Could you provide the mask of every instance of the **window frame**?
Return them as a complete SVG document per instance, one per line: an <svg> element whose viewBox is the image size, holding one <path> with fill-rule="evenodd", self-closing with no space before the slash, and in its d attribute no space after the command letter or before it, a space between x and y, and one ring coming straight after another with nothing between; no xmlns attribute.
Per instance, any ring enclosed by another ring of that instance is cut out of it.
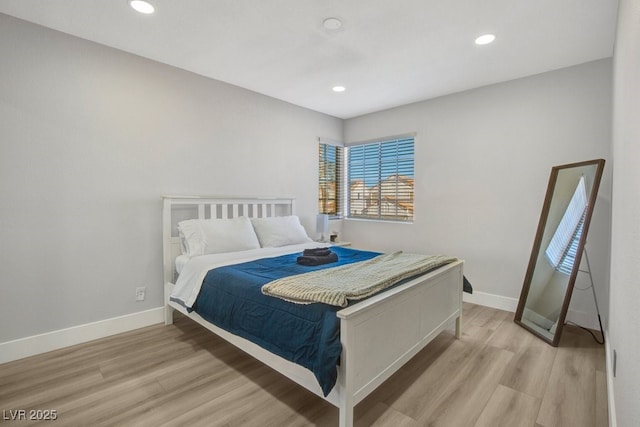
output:
<svg viewBox="0 0 640 427"><path fill-rule="evenodd" d="M345 148L342 143L324 138L318 138L318 213L323 214L328 214L330 219L341 219L344 215L345 198L344 187L345 165L344 159L345 153ZM323 172L329 169L330 162L327 162L327 158L326 151L328 147L335 148L335 168L334 177L327 177ZM326 197L331 191L332 182L333 184L335 193L334 197ZM335 210L327 209L328 204L335 201Z"/></svg>
<svg viewBox="0 0 640 427"><path fill-rule="evenodd" d="M347 144L345 148L345 218L351 220L375 221L405 223L412 223L415 219L415 146L416 134L412 133ZM354 201L361 201L363 211L377 205L376 214L354 214ZM358 154L361 164L357 165L362 168L359 174L354 173L354 162L353 157L355 149L359 149L363 152ZM383 153L390 146L395 144L396 155L383 160ZM353 192L358 180L362 184L362 193L358 192L358 197L354 197ZM384 210L387 205L394 205L395 213L385 215ZM370 178L377 173L375 184L366 184L367 176ZM391 183L386 179L395 177L395 182ZM390 186L393 197L388 197L388 193ZM373 158L375 163L366 165ZM367 195L367 190L374 192ZM401 192L401 186L406 188ZM395 162L395 166L389 165ZM385 181L387 189L384 189Z"/></svg>

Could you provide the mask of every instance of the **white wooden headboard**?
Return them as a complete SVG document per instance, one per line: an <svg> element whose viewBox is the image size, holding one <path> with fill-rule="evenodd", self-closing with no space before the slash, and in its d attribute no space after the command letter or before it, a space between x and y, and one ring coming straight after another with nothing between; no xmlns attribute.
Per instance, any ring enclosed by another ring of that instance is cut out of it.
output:
<svg viewBox="0 0 640 427"><path fill-rule="evenodd" d="M251 218L260 218L291 215L295 214L294 198L244 198L205 196L162 196L163 204L163 219L162 226L164 279L165 283L174 283L176 275L175 266L175 260L181 253L177 227L178 222L189 219L228 219L243 216Z"/></svg>

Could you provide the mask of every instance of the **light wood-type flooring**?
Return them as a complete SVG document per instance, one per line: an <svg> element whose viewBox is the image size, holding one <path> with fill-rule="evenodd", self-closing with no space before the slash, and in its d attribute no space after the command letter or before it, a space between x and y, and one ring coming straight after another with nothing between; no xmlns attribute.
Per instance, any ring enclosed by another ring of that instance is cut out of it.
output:
<svg viewBox="0 0 640 427"><path fill-rule="evenodd" d="M58 420L40 422L46 426L276 426L337 425L338 410L189 320L181 316L172 326L157 325L5 364L0 366L0 424L13 426L28 425L30 421L13 421L6 419L17 410L55 410ZM513 323L513 313L465 303L463 321L463 337L457 341L450 332L444 332L377 390L357 406L355 413L357 426L477 426L586 427L608 425L604 349L586 332L571 326L566 326L559 348L553 348Z"/></svg>

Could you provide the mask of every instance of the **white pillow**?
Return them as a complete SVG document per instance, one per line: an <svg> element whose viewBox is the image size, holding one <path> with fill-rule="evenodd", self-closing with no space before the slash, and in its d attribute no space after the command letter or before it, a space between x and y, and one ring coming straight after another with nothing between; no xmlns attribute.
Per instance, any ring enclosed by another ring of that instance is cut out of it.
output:
<svg viewBox="0 0 640 427"><path fill-rule="evenodd" d="M186 255L193 256L209 254L240 251L259 248L260 244L251 223L249 219L245 217L240 217L232 219L217 219L201 220L195 219L178 222L178 227L184 250Z"/></svg>
<svg viewBox="0 0 640 427"><path fill-rule="evenodd" d="M284 217L254 218L251 219L256 234L260 243L261 247L277 247L303 243L313 241L308 236L304 228L301 224L297 216L282 216Z"/></svg>

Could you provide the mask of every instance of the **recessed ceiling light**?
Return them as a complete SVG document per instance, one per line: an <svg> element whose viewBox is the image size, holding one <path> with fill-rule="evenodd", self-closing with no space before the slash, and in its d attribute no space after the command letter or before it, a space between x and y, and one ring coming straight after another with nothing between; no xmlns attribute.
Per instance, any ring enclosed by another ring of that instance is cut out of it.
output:
<svg viewBox="0 0 640 427"><path fill-rule="evenodd" d="M485 45L491 43L496 39L495 35L491 34L484 34L475 39L475 43L478 45Z"/></svg>
<svg viewBox="0 0 640 427"><path fill-rule="evenodd" d="M339 19L335 18L328 18L323 21L323 25L325 29L330 30L337 30L342 27L342 23Z"/></svg>
<svg viewBox="0 0 640 427"><path fill-rule="evenodd" d="M335 86L331 89L335 92L343 92L347 89L343 86Z"/></svg>
<svg viewBox="0 0 640 427"><path fill-rule="evenodd" d="M153 13L155 9L153 5L145 1L141 0L130 0L129 3L132 8L141 13L145 14L149 14Z"/></svg>

